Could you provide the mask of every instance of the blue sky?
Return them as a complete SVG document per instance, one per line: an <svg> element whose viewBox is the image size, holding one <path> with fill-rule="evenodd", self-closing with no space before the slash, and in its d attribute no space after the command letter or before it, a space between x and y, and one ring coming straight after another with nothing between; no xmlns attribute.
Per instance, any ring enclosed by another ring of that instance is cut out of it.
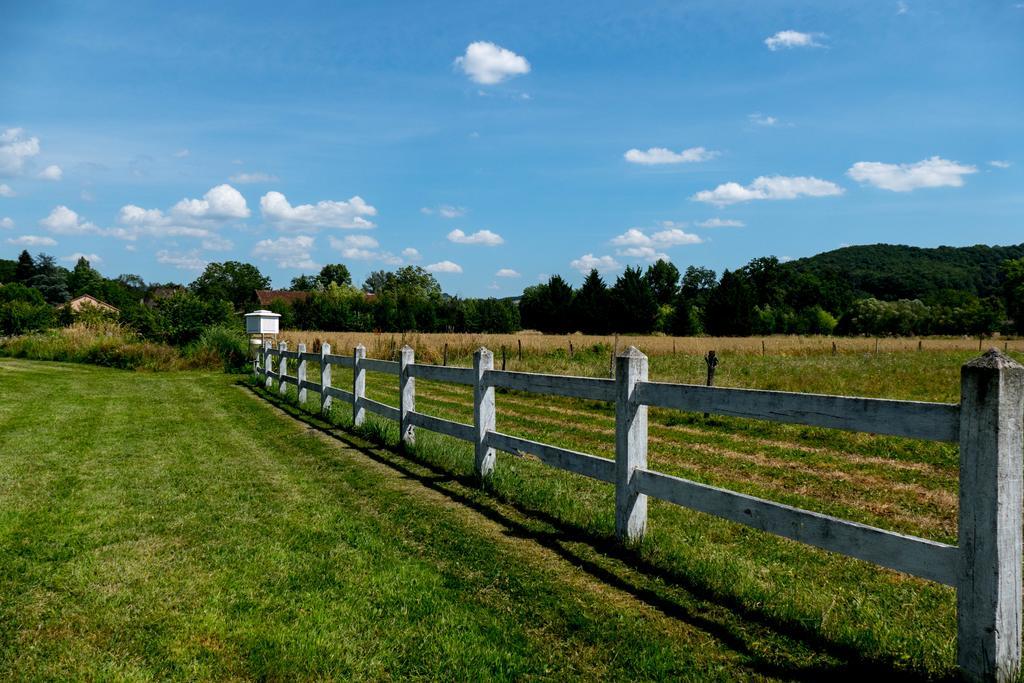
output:
<svg viewBox="0 0 1024 683"><path fill-rule="evenodd" d="M12 258L23 248L67 259L88 253L107 276L131 271L150 281L191 281L205 262L235 259L254 262L280 286L326 262L345 262L359 284L369 271L409 262L433 269L446 291L469 296L509 296L555 272L578 282L592 264L611 278L625 267L667 255L679 266L737 267L757 256L800 257L850 244L889 242L923 246L1024 243L1024 1L557 3L55 3L42 1L3 4L0 17L0 257Z"/></svg>

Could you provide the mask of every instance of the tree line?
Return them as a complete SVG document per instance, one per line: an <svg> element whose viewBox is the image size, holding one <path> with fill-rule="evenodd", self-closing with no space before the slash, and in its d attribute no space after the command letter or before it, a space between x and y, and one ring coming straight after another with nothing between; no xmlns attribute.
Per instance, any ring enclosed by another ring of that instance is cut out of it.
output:
<svg viewBox="0 0 1024 683"><path fill-rule="evenodd" d="M981 296L969 290L946 287L928 291L923 299L886 299L863 295L839 270L813 269L792 266L772 257L760 257L737 269L723 271L720 277L707 267L689 266L682 274L674 264L660 259L646 268L628 267L608 285L597 270L591 270L577 290L557 274L546 282L526 289L520 302L522 326L550 333L584 332L593 334L657 332L681 336L740 336L777 334L904 335L990 335L998 331L1024 333L1024 258L1004 260L989 277L998 284L997 293Z"/></svg>
<svg viewBox="0 0 1024 683"><path fill-rule="evenodd" d="M345 264L327 264L316 274L294 277L289 290L304 294L272 301L267 307L281 314L284 328L336 331L393 331L505 333L525 328L550 333L620 333L733 336L784 334L898 335L1024 333L1024 247L975 247L942 251L876 245L839 250L787 264L774 257L755 258L743 267L718 273L694 264L682 271L664 259L645 267L631 266L609 283L594 269L577 289L559 275L525 289L521 297L506 299L459 298L444 293L433 275L417 265L373 272L356 288ZM0 334L18 334L68 323L83 315L104 315L93 310L75 314L62 304L85 293L119 308L118 320L144 338L179 345L191 343L210 325L241 324L241 314L257 307L256 291L270 289L270 280L254 265L236 261L210 263L192 283L148 283L133 273L106 279L82 257L71 270L59 265L51 255L22 252L16 260L0 260ZM873 271L865 259L875 256L879 264ZM902 277L915 282L889 286ZM920 275L934 268L942 275Z"/></svg>

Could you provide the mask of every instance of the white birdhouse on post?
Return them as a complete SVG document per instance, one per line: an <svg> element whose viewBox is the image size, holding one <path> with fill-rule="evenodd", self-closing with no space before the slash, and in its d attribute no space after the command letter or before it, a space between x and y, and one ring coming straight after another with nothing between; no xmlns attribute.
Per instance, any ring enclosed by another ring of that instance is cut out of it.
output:
<svg viewBox="0 0 1024 683"><path fill-rule="evenodd" d="M279 322L281 315L277 313L267 310L257 310L253 312L245 314L246 326L246 330L247 334L251 335L250 345L257 348L254 351L254 358L258 358L259 351L264 345L264 340L267 335L277 335L279 332ZM254 337L259 334L259 339Z"/></svg>
<svg viewBox="0 0 1024 683"><path fill-rule="evenodd" d="M257 335L275 335L279 333L279 322L281 315L268 310L259 310L245 314L246 324L246 330L248 334Z"/></svg>

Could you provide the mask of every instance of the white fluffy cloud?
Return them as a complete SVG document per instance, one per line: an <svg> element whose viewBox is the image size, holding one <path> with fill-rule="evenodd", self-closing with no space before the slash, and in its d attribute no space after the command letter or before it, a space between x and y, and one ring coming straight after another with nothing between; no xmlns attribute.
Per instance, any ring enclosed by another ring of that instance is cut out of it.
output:
<svg viewBox="0 0 1024 683"><path fill-rule="evenodd" d="M509 278L516 278L521 277L521 273L513 269L509 268L501 268L495 273L496 277Z"/></svg>
<svg viewBox="0 0 1024 683"><path fill-rule="evenodd" d="M961 187L964 183L963 176L976 173L977 167L970 165L964 165L935 156L915 163L893 164L878 162L857 162L846 172L849 177L859 182L872 185L879 188L897 192L905 192L920 188L949 187Z"/></svg>
<svg viewBox="0 0 1024 683"><path fill-rule="evenodd" d="M402 250L401 255L406 259L410 261L417 261L422 258L420 253L416 248L409 247Z"/></svg>
<svg viewBox="0 0 1024 683"><path fill-rule="evenodd" d="M97 254L93 253L89 253L75 252L75 253L62 257L60 260L71 263L76 263L81 258L85 258L90 264L94 266L103 262L103 258Z"/></svg>
<svg viewBox="0 0 1024 683"><path fill-rule="evenodd" d="M53 246L57 244L56 240L46 236L26 235L15 238L10 238L6 240L7 243L15 246L30 247Z"/></svg>
<svg viewBox="0 0 1024 683"><path fill-rule="evenodd" d="M699 244L703 241L698 235L686 232L679 228L673 227L654 232L649 235L639 228L631 228L621 235L617 236L610 241L612 245L622 247L646 247L665 248L682 245Z"/></svg>
<svg viewBox="0 0 1024 683"><path fill-rule="evenodd" d="M57 181L61 180L63 175L63 170L59 165L53 164L48 166L38 173L37 177L44 180Z"/></svg>
<svg viewBox="0 0 1024 683"><path fill-rule="evenodd" d="M367 261L378 261L391 265L399 265L403 264L403 259L387 251L378 251L379 244L376 239L368 235L360 234L356 235L348 235L341 239L330 237L330 246L339 251L343 257L347 259Z"/></svg>
<svg viewBox="0 0 1024 683"><path fill-rule="evenodd" d="M298 235L294 237L283 237L260 240L253 248L251 255L258 258L275 262L279 268L306 269L317 269L318 265L313 261L311 253L314 245L314 238L306 235Z"/></svg>
<svg viewBox="0 0 1024 683"><path fill-rule="evenodd" d="M265 194L260 201L261 210L265 219L278 225L283 228L296 227L303 229L327 227L347 229L354 228L371 228L375 225L364 216L375 216L377 212L376 208L368 204L360 196L354 196L346 201L323 200L314 205L310 204L292 206L283 193L272 191Z"/></svg>
<svg viewBox="0 0 1024 683"><path fill-rule="evenodd" d="M1010 161L1004 160L993 160L988 162L990 166L1001 169L1005 169L1010 167L1012 165Z"/></svg>
<svg viewBox="0 0 1024 683"><path fill-rule="evenodd" d="M624 157L627 162L646 165L656 165L701 162L710 160L719 156L719 152L701 147L687 148L678 153L666 148L654 147L644 151L634 148L625 152Z"/></svg>
<svg viewBox="0 0 1024 683"><path fill-rule="evenodd" d="M40 220L39 224L50 232L57 234L71 235L98 234L102 232L95 224L84 220L74 211L63 205L57 205L46 218Z"/></svg>
<svg viewBox="0 0 1024 683"><path fill-rule="evenodd" d="M423 207L420 209L421 213L428 215L436 214L444 218L451 219L463 216L467 213L467 208L460 206L444 205L440 205L436 207Z"/></svg>
<svg viewBox="0 0 1024 683"><path fill-rule="evenodd" d="M749 186L743 186L735 182L724 183L711 190L700 191L693 196L693 200L714 204L719 206L755 200L770 200L793 199L800 197L819 197L840 195L844 192L843 188L831 182L812 177L762 176L757 178Z"/></svg>
<svg viewBox="0 0 1024 683"><path fill-rule="evenodd" d="M169 237L180 237L213 238L215 234L211 230L193 225L184 225L174 217L168 216L158 209L147 209L134 205L125 205L119 210L118 221L122 227L109 229L106 233L110 235L121 239L134 240L141 236L148 236L156 238Z"/></svg>
<svg viewBox="0 0 1024 683"><path fill-rule="evenodd" d="M589 253L569 262L571 267L584 274L595 268L599 271L609 271L618 269L622 266L611 256L605 256L595 257L593 254Z"/></svg>
<svg viewBox="0 0 1024 683"><path fill-rule="evenodd" d="M200 199L181 199L172 209L172 213L180 216L198 220L213 219L236 219L247 218L251 213L244 198L238 190L228 184L222 184L212 188Z"/></svg>
<svg viewBox="0 0 1024 683"><path fill-rule="evenodd" d="M16 196L16 194L12 188L8 185L4 183L0 183L0 197L6 197L8 198Z"/></svg>
<svg viewBox="0 0 1024 683"><path fill-rule="evenodd" d="M202 258L198 250L192 250L188 252L171 252L167 250L161 250L156 253L156 259L158 263L169 265L182 270L198 271L204 269L209 262Z"/></svg>
<svg viewBox="0 0 1024 683"><path fill-rule="evenodd" d="M642 259L652 262L662 259L669 261L670 257L663 250L674 246L698 244L704 241L697 235L686 232L678 227L667 227L677 225L669 220L662 224L664 229L655 231L649 234L638 228L631 228L611 240L611 244L618 247L617 256ZM589 271L592 266L587 266L581 258L579 267L574 260L573 267L584 272Z"/></svg>
<svg viewBox="0 0 1024 683"><path fill-rule="evenodd" d="M448 233L447 239L454 243L468 245L497 246L504 243L503 237L489 230L484 229L471 234L467 234L458 228Z"/></svg>
<svg viewBox="0 0 1024 683"><path fill-rule="evenodd" d="M524 57L490 42L484 41L476 41L468 45L464 55L457 57L454 63L474 82L485 85L491 85L499 83L511 77L530 73L530 64Z"/></svg>
<svg viewBox="0 0 1024 683"><path fill-rule="evenodd" d="M5 229L13 229L15 225L14 221L9 217L0 218L0 228Z"/></svg>
<svg viewBox="0 0 1024 683"><path fill-rule="evenodd" d="M15 175L21 173L27 160L37 156L40 152L39 138L35 137L26 137L23 128L9 128L0 133L0 175Z"/></svg>
<svg viewBox="0 0 1024 683"><path fill-rule="evenodd" d="M823 38L825 34L819 33L806 33L793 30L782 30L764 40L765 45L772 51L776 51L780 49L788 49L800 47L823 47L822 43L818 42L818 38Z"/></svg>
<svg viewBox="0 0 1024 683"><path fill-rule="evenodd" d="M230 176L229 180L236 183L243 184L264 183L277 181L278 177L273 175L261 172L253 172L251 173L240 173Z"/></svg>
<svg viewBox="0 0 1024 683"><path fill-rule="evenodd" d="M697 223L698 226L705 228L741 227L746 226L743 221L732 219L724 219L716 217Z"/></svg>
<svg viewBox="0 0 1024 683"><path fill-rule="evenodd" d="M464 272L461 266L449 260L445 260L439 262L427 265L426 270L433 273L447 273L458 274Z"/></svg>

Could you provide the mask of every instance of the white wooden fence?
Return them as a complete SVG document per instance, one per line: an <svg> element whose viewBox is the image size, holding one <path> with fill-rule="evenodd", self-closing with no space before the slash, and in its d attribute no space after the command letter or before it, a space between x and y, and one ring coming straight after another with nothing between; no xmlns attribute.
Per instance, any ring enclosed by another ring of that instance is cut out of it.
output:
<svg viewBox="0 0 1024 683"><path fill-rule="evenodd" d="M417 426L474 444L476 473L485 478L495 470L495 451L533 454L547 465L615 484L617 536L632 543L645 534L648 496L953 587L957 595L959 668L968 680L1014 681L1021 665L1022 459L1022 423L1024 419L1024 367L994 349L962 367L960 404L947 404L710 387L648 381L648 358L633 346L617 357L615 380L494 370L492 351L482 348L475 352L472 369L414 363L414 349L403 347L399 361L369 359L362 344L350 355L334 355L325 343L320 354L308 353L302 343L292 352L283 341L276 350L267 342L255 372L284 395L289 384L296 385L301 402L309 390L320 394L321 412L328 412L335 397L351 405L356 426L364 422L366 410L398 422L402 443L413 444ZM893 532L664 474L647 468L648 406L956 443L960 446L959 535L956 546ZM616 458L611 460L497 432L494 389L500 387L535 393L614 402L616 406ZM463 424L415 411L415 378L473 386L474 424ZM398 409L365 397L366 371L397 375L400 401ZM332 365L354 369L351 392L331 385ZM307 379L306 363L319 362L320 382ZM288 375L289 361L296 361L295 375Z"/></svg>

